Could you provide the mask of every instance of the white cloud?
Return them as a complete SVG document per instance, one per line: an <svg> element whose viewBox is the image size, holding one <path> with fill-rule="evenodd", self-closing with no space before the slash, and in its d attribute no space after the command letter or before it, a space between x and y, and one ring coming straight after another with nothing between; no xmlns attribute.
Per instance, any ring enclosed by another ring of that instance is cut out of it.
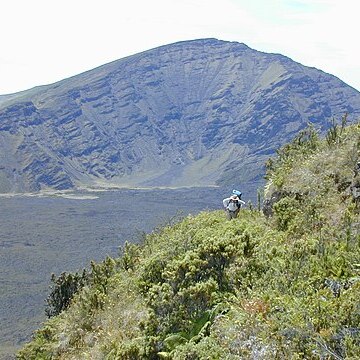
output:
<svg viewBox="0 0 360 360"><path fill-rule="evenodd" d="M33 86L60 80L117 59L158 46L178 41L207 37L214 37L225 40L242 42L257 50L280 53L309 66L314 66L337 76L360 90L360 76L356 59L359 55L359 47L356 40L357 26L357 2L353 0L336 1L332 0L192 0L134 0L125 2L116 0L54 0L13 0L0 3L2 18L0 25L0 32L2 36L0 59L0 94L22 90Z"/></svg>

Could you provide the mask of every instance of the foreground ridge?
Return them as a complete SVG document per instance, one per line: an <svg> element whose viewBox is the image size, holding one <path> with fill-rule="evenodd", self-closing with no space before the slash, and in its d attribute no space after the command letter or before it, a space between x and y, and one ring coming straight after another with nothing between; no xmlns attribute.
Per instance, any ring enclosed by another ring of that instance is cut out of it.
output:
<svg viewBox="0 0 360 360"><path fill-rule="evenodd" d="M324 140L320 140L313 125L298 134L292 142L279 149L276 157L267 163L267 183L265 198L264 214L251 207L241 211L239 218L227 222L221 211L204 212L196 216L188 216L178 223L168 225L145 236L141 244L126 244L120 257L115 259L108 258L99 264L93 263L88 272L56 280L48 305L54 316L36 333L33 341L25 346L18 354L18 359L64 359L87 358L126 359L352 359L360 358L360 317L358 300L360 295L360 228L359 224L360 180L360 124L346 127L344 120L342 124L333 123ZM80 287L70 297L64 294L58 298L59 290L75 284Z"/></svg>

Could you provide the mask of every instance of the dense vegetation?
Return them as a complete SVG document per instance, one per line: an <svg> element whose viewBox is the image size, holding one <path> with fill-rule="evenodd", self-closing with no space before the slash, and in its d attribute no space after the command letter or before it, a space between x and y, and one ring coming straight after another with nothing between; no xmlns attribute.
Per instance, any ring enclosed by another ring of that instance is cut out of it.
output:
<svg viewBox="0 0 360 360"><path fill-rule="evenodd" d="M166 226L145 236L141 245L126 244L119 259L106 258L100 265L93 263L88 273L69 275L64 274L62 279L53 279L54 287L48 302L48 316L53 315L34 337L18 354L18 359L302 359L360 359L360 223L359 215L360 183L360 124L345 127L345 117L342 124L333 124L324 140L320 140L314 128L310 126L299 134L292 142L279 150L276 158L268 162L264 213L250 207L242 211L238 219L227 222L222 211L204 212L196 216L188 216L180 222ZM69 287L75 291L65 291Z"/></svg>

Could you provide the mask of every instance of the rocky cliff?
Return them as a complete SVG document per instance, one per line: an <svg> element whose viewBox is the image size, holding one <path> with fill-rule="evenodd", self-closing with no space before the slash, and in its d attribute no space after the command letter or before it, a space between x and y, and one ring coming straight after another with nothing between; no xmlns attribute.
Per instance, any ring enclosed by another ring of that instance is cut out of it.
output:
<svg viewBox="0 0 360 360"><path fill-rule="evenodd" d="M314 68L306 67L282 55L264 53L254 50L243 44L212 39L202 39L171 44L121 59L57 83L6 96L0 97L0 192L19 192L78 187L140 186L197 186L255 181L263 176L265 160L280 146L311 121L321 128L326 128L330 119L349 113L349 120L356 120L360 113L360 93L337 78Z"/></svg>

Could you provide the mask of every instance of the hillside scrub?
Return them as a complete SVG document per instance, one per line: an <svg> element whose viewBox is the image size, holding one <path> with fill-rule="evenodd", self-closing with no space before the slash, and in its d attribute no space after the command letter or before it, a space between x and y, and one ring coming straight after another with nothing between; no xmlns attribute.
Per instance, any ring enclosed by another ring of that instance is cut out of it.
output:
<svg viewBox="0 0 360 360"><path fill-rule="evenodd" d="M50 319L36 333L33 340L18 353L18 359L270 359L360 359L360 262L359 175L360 125L356 124L330 135L321 141L312 125L299 134L293 142L279 149L277 157L268 163L265 211L267 216L255 209L242 210L238 219L227 221L222 211L203 212L196 216L188 216L178 223L158 229L145 236L141 245L126 243L119 258L105 260L99 264L93 264L91 279L75 293L68 308Z"/></svg>

